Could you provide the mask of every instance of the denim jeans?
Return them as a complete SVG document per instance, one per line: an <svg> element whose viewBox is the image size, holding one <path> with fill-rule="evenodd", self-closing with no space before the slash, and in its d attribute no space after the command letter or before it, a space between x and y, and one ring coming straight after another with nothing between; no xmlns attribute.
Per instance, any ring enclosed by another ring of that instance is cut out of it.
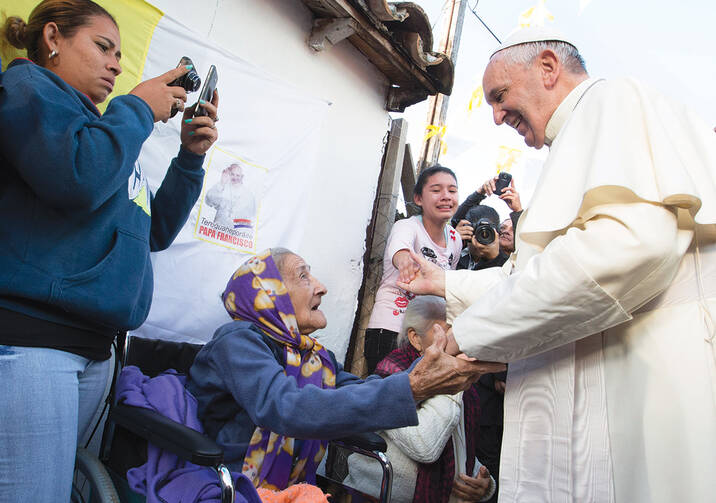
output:
<svg viewBox="0 0 716 503"><path fill-rule="evenodd" d="M48 502L67 503L70 498L76 448L77 444L94 425L95 414L101 403L111 373L110 360L95 361L67 352L51 349L0 345L0 502Z"/></svg>

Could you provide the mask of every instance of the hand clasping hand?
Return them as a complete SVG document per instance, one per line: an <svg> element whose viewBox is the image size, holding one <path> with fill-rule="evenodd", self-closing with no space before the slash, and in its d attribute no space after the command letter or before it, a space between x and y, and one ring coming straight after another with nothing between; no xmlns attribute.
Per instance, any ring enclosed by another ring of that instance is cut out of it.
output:
<svg viewBox="0 0 716 503"><path fill-rule="evenodd" d="M412 280L408 282L398 280L396 285L400 288L415 294L434 295L445 297L445 271L437 265L430 262L424 258L419 256L410 250L410 256L415 263L419 266L419 270Z"/></svg>
<svg viewBox="0 0 716 503"><path fill-rule="evenodd" d="M506 365L501 363L485 362L469 359L457 358L446 353L448 338L442 330L434 330L434 337L432 345L427 348L423 357L409 374L411 387L415 401L419 402L437 394L453 394L466 389L471 385L483 374L488 373L499 372L506 369Z"/></svg>

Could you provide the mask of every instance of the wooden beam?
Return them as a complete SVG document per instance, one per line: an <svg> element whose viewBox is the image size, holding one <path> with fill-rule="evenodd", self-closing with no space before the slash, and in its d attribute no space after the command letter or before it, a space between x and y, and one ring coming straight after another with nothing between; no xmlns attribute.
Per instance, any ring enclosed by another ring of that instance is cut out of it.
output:
<svg viewBox="0 0 716 503"><path fill-rule="evenodd" d="M401 47L394 45L389 31L381 23L377 23L372 20L362 11L358 9L348 0L303 0L304 4L319 17L346 18L351 18L357 21L356 33L349 37L350 42L376 66L394 85L414 87L418 84L425 89L426 95L437 93L437 88L431 77L427 73L411 60L406 51Z"/></svg>
<svg viewBox="0 0 716 503"><path fill-rule="evenodd" d="M467 4L467 0L451 0L444 22L440 44L437 50L447 55L452 61L454 66L456 66L463 23ZM427 124L440 127L445 125L449 100L449 96L442 94L436 94L428 99L428 109ZM434 135L423 142L418 163L418 172L438 162L442 145L439 135Z"/></svg>
<svg viewBox="0 0 716 503"><path fill-rule="evenodd" d="M325 50L327 43L332 46L356 33L356 21L350 18L315 18L312 30L308 43L311 48L318 52Z"/></svg>
<svg viewBox="0 0 716 503"><path fill-rule="evenodd" d="M351 341L352 351L349 352L350 370L356 375L365 375L366 369L364 354L365 331L373 308L376 293L381 281L383 270L382 263L387 241L395 221L396 207L404 164L404 155L406 150L407 120L395 118L392 122L377 191L372 220L368 230L366 252L364 256L364 277L359 296L358 310Z"/></svg>
<svg viewBox="0 0 716 503"><path fill-rule="evenodd" d="M406 143L401 178L401 183L403 198L405 205L406 218L420 214L421 208L413 202L413 196L416 179L415 164L413 159L410 145Z"/></svg>

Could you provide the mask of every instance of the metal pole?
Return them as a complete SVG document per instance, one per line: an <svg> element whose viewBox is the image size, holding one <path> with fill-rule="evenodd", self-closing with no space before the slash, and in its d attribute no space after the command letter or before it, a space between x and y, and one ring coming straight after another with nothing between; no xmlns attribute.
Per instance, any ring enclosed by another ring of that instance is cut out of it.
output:
<svg viewBox="0 0 716 503"><path fill-rule="evenodd" d="M457 59L461 35L468 0L451 0L446 6L446 13L441 32L441 38L437 50L444 53L453 61L453 66L457 67ZM445 125L449 100L449 96L441 94L429 97L428 104L427 124L441 127ZM423 142L417 166L419 174L424 168L437 163L439 158L441 147L440 135L436 134Z"/></svg>

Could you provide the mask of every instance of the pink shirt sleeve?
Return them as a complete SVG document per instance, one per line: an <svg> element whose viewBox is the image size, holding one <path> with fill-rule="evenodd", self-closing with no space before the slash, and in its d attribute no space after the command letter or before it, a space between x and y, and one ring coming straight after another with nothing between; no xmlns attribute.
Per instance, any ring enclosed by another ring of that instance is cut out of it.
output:
<svg viewBox="0 0 716 503"><path fill-rule="evenodd" d="M386 247L387 253L385 258L390 260L392 265L392 259L397 252L403 249L411 250L415 250L415 244L417 237L416 223L420 226L420 222L414 218L410 218L397 221L393 226Z"/></svg>

